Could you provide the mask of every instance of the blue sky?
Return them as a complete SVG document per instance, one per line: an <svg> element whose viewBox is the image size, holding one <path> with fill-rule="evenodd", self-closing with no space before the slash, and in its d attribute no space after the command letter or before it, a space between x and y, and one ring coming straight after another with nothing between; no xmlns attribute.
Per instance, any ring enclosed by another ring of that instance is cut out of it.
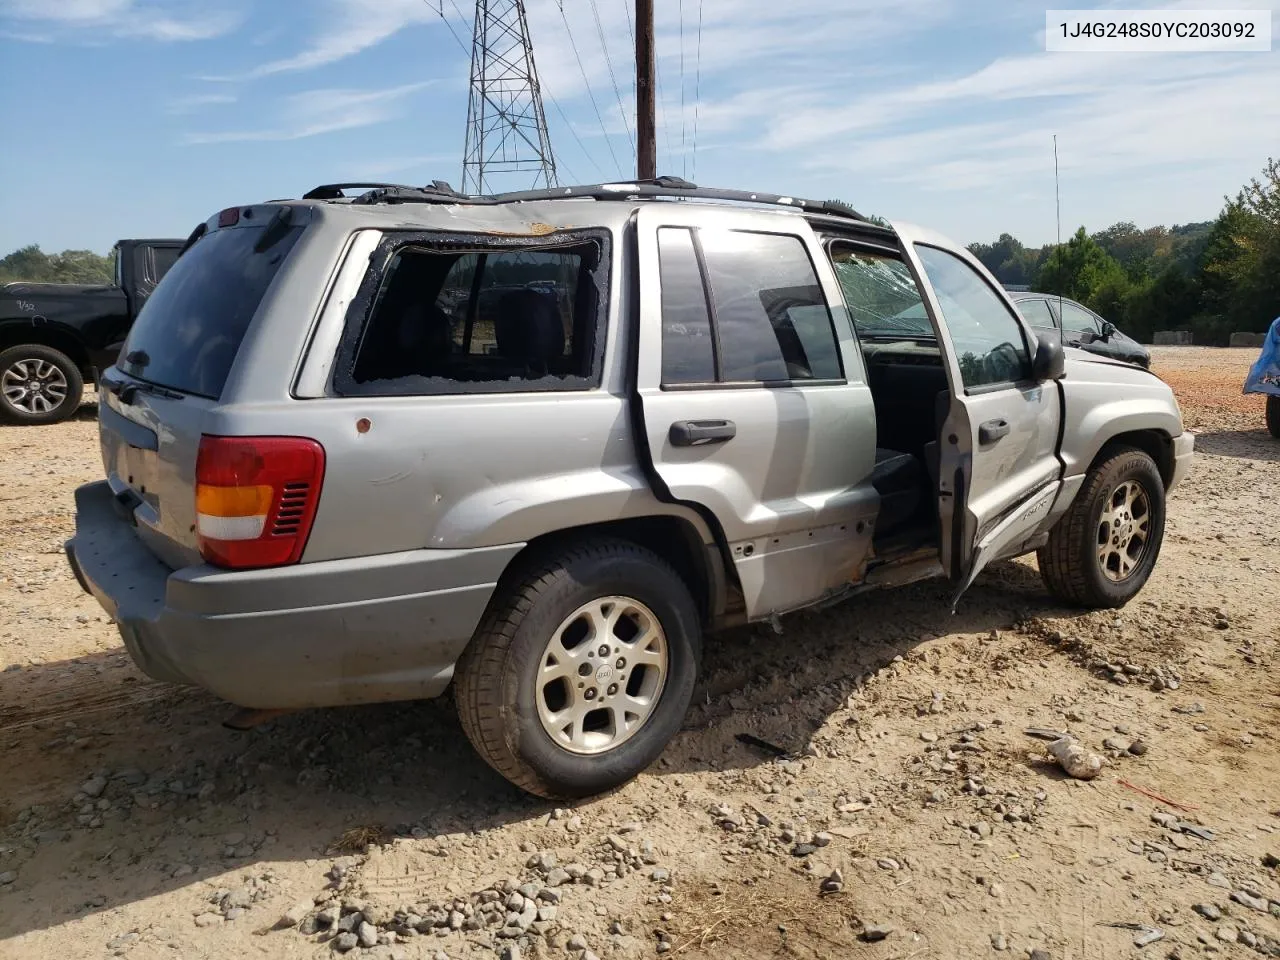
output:
<svg viewBox="0 0 1280 960"><path fill-rule="evenodd" d="M987 240L1006 230L1033 244L1054 239L1052 134L1059 135L1064 235L1081 223L1094 230L1124 219L1144 225L1206 219L1280 148L1280 52L1227 54L1069 54L1044 52L1045 2L949 0L656 0L661 105L658 169L709 184L845 200L864 210L935 227L962 241ZM34 241L48 250L89 247L103 252L120 236L181 236L221 206L298 195L317 184L341 179L460 182L469 61L437 11L441 3L456 34L470 42L467 0L0 0L0 112L5 132L0 161L0 253ZM563 0L589 83L585 84L556 0L527 0L531 30L553 143L563 181L596 182L632 172L630 36L626 0L596 0L604 45L588 0ZM1280 0L1164 1L1159 7L1271 9L1275 36ZM613 92L607 46L624 105Z"/></svg>

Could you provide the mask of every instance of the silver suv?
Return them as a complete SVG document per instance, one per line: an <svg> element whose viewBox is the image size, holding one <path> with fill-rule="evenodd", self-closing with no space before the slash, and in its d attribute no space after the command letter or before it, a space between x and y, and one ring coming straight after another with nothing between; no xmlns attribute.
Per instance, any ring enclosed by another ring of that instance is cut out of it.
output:
<svg viewBox="0 0 1280 960"><path fill-rule="evenodd" d="M1153 374L1036 337L998 284L964 248L916 227L879 225L838 204L697 188L682 181L660 180L472 199L447 189L341 185L318 188L301 199L226 209L200 226L141 314L102 389L98 416L106 480L79 488L68 557L81 583L113 616L136 663L153 678L199 685L242 707L284 709L436 697L452 685L465 733L492 767L527 791L550 798L592 795L632 778L657 758L680 725L694 689L703 635L874 588L943 575L959 597L990 562L1035 551L1048 588L1067 603L1119 607L1141 590L1161 550L1166 494L1188 471L1193 447L1170 389Z"/></svg>

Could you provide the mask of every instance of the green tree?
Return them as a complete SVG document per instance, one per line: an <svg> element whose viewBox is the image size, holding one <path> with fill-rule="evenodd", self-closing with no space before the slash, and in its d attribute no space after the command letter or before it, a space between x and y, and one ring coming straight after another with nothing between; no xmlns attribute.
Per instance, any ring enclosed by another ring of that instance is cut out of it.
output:
<svg viewBox="0 0 1280 960"><path fill-rule="evenodd" d="M110 283L114 275L114 251L105 257L87 250L67 250L59 254L46 254L37 245L33 244L21 248L0 259L0 283L19 281L89 284Z"/></svg>
<svg viewBox="0 0 1280 960"><path fill-rule="evenodd" d="M1235 330L1262 332L1280 311L1280 161L1269 158L1261 178L1255 178L1233 199L1228 200L1209 233L1200 264L1203 289L1201 327L1216 340L1224 340L1228 333Z"/></svg>
<svg viewBox="0 0 1280 960"><path fill-rule="evenodd" d="M971 244L968 248L1002 284L1029 285L1033 280L1042 252L1027 248L1018 240L1008 233L1004 233L992 244Z"/></svg>
<svg viewBox="0 0 1280 960"><path fill-rule="evenodd" d="M1093 239L1118 262L1132 280L1140 281L1154 274L1170 257L1173 247L1173 238L1171 233L1164 225L1141 230L1133 222L1120 222L1094 234Z"/></svg>
<svg viewBox="0 0 1280 960"><path fill-rule="evenodd" d="M1038 291L1062 295L1083 303L1105 316L1113 316L1128 295L1130 281L1119 263L1088 235L1082 225L1068 243L1051 251L1040 267L1033 282L1033 288Z"/></svg>

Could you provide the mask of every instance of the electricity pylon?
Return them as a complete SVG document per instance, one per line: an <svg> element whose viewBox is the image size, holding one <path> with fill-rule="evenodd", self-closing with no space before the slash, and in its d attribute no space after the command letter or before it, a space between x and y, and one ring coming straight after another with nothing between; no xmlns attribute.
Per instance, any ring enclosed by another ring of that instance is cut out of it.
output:
<svg viewBox="0 0 1280 960"><path fill-rule="evenodd" d="M558 185L523 0L476 0L466 144L464 151L462 186L463 193L481 194L510 189L533 189ZM532 174L532 182L518 175Z"/></svg>

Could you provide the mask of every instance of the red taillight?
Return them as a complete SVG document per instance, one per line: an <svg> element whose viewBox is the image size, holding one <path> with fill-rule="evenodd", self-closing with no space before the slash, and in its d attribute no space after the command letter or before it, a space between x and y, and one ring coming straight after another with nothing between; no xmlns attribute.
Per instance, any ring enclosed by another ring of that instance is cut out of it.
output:
<svg viewBox="0 0 1280 960"><path fill-rule="evenodd" d="M218 216L218 226L221 228L236 225L240 217L240 209L236 207L234 208L228 208L221 211Z"/></svg>
<svg viewBox="0 0 1280 960"><path fill-rule="evenodd" d="M196 529L200 553L209 563L234 569L277 566L298 562L307 541L323 483L325 456L322 445L312 439L291 437L233 437L205 435L201 438L196 465Z"/></svg>

